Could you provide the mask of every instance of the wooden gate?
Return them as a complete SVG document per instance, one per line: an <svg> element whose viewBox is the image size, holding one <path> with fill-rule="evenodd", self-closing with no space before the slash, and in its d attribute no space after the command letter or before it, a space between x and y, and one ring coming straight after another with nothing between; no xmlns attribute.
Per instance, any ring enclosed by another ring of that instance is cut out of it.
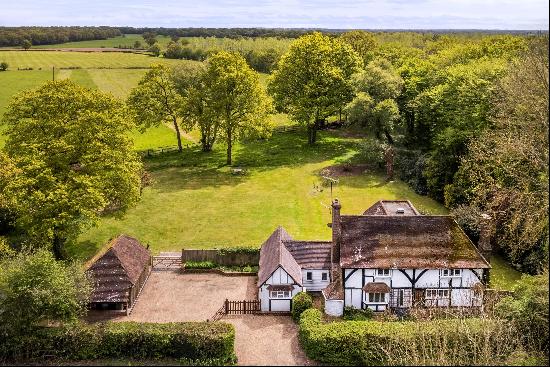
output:
<svg viewBox="0 0 550 367"><path fill-rule="evenodd" d="M216 321L220 319L225 315L248 314L255 314L261 312L261 300L253 300L231 301L226 299L224 303L220 309L210 318L210 321Z"/></svg>
<svg viewBox="0 0 550 367"><path fill-rule="evenodd" d="M164 270L181 269L182 265L182 261L181 256L154 256L152 262L154 270Z"/></svg>

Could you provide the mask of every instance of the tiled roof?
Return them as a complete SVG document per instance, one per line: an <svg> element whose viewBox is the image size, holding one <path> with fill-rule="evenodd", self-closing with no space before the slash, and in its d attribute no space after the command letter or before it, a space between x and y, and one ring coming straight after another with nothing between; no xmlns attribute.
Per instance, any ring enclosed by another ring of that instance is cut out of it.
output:
<svg viewBox="0 0 550 367"><path fill-rule="evenodd" d="M490 266L459 226L450 216L403 216L364 215L360 216L341 216L340 264L342 268L479 268L489 268Z"/></svg>
<svg viewBox="0 0 550 367"><path fill-rule="evenodd" d="M282 241L288 241L293 239L280 225L261 246L258 276L258 287L267 281L271 275L279 266L285 270L293 279L297 284L302 285L301 268L293 257L284 245Z"/></svg>
<svg viewBox="0 0 550 367"><path fill-rule="evenodd" d="M388 293L390 292L390 288L386 283L380 282L369 282L362 288L365 292L370 293Z"/></svg>
<svg viewBox="0 0 550 367"><path fill-rule="evenodd" d="M137 239L125 235L121 235L112 240L106 252L90 264L86 272L91 275L94 287L91 296L91 302L127 302L129 299L129 290L138 280L143 270L150 263L150 252L140 244Z"/></svg>
<svg viewBox="0 0 550 367"><path fill-rule="evenodd" d="M292 240L283 242L285 246L302 269L331 269L331 252L332 242L328 241L299 241Z"/></svg>

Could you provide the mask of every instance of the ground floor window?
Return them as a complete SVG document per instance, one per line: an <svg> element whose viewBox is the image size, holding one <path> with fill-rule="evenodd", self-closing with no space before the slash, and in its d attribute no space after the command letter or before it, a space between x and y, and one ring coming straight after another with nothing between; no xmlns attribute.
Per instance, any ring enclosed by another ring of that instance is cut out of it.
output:
<svg viewBox="0 0 550 367"><path fill-rule="evenodd" d="M290 291L271 291L270 294L270 298L290 298Z"/></svg>
<svg viewBox="0 0 550 367"><path fill-rule="evenodd" d="M386 302L386 294L384 293L368 293L368 301L371 303L382 303Z"/></svg>
<svg viewBox="0 0 550 367"><path fill-rule="evenodd" d="M449 289L426 289L425 299L448 299L450 293Z"/></svg>

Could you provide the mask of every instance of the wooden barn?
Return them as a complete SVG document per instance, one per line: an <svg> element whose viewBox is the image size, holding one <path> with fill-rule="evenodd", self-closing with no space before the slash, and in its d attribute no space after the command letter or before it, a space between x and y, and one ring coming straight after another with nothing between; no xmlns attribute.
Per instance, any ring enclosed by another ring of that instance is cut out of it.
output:
<svg viewBox="0 0 550 367"><path fill-rule="evenodd" d="M150 251L141 244L137 239L124 235L120 235L111 241L104 252L91 261L88 267L87 272L92 279L93 289L90 300L90 308L97 309L119 310L129 312L133 306L152 269L152 260Z"/></svg>

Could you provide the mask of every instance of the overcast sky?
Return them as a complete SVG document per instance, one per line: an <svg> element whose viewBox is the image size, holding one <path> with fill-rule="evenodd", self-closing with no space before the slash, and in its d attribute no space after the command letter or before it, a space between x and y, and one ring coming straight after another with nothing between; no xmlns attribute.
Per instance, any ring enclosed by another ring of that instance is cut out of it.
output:
<svg viewBox="0 0 550 367"><path fill-rule="evenodd" d="M527 29L532 30L549 29L548 13L549 9L548 0L311 0L307 1L287 0L249 0L243 1L221 0L21 0L0 0L0 26L40 25L98 25L152 27L298 27L325 28L404 29Z"/></svg>

